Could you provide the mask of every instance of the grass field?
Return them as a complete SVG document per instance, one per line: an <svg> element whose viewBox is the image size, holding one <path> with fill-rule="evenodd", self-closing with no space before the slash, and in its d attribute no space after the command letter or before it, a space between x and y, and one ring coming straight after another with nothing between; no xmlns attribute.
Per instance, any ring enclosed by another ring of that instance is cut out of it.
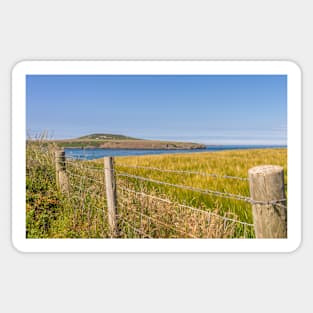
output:
<svg viewBox="0 0 313 313"><path fill-rule="evenodd" d="M252 223L251 205L243 201L210 195L169 185L181 185L199 189L206 189L249 197L248 181L236 178L247 178L248 169L258 165L270 164L283 166L287 184L287 149L261 149L257 150L242 150L149 156L127 157L115 157L115 167L118 205L120 238L144 238L148 237L159 238L231 238L254 237L253 227L223 219L224 217L250 224ZM111 236L108 225L103 172L103 160L87 161L70 161L66 163L70 188L66 194L57 191L55 177L53 146L41 145L37 143L29 143L27 147L27 178L26 183L27 193L26 206L27 238L106 238ZM203 174L185 173L175 173L171 171L199 172ZM143 180L128 176L140 176L153 181ZM207 176L203 173L216 174L217 177ZM224 175L238 177L234 178L219 177ZM161 181L168 184L160 184L154 181ZM208 212L212 212L208 219Z"/></svg>

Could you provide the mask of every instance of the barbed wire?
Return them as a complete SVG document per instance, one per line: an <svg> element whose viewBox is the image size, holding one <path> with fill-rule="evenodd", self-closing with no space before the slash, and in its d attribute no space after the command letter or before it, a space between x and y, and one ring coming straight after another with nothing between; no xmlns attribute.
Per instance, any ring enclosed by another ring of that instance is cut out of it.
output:
<svg viewBox="0 0 313 313"><path fill-rule="evenodd" d="M96 198L102 201L105 200L106 200L106 196L104 192L102 192L99 194L95 193L94 189L93 191L89 190L89 188L84 188L84 195L89 194L90 196L91 194L93 198ZM82 201L83 200L83 196L81 195L77 195L73 194L72 193L71 198L76 198ZM103 206L107 208L107 205L103 205Z"/></svg>
<svg viewBox="0 0 313 313"><path fill-rule="evenodd" d="M196 171L161 169L162 168L139 166L130 166L123 164L116 164L116 168L96 167L94 164L86 162L79 162L82 160L71 160L65 159L66 171L70 176L80 178L81 183L79 190L79 195L75 198L80 199L86 196L86 191L93 197L105 202L106 196L102 194L97 194L96 190L86 190L86 183L83 182L84 179L99 184L103 184L106 182L85 175L94 175L88 171L95 172L95 177L99 176L96 173L103 175L106 169L114 172L116 177L122 177L139 180L201 193L224 198L237 200L252 204L269 205L274 205L284 208L288 207L283 203L288 199L282 199L270 201L258 201L254 200L250 197L231 193L208 189L194 187L181 184L177 184L132 174L120 171L119 167L139 169L180 174L185 174L206 176L216 178L223 178L236 179L248 182L248 178L226 175L221 175ZM155 211L153 203L151 201L153 216L145 214L140 210L133 209L131 214L127 218L133 217L134 221L127 221L122 215L118 214L118 218L137 234L150 238L159 232L161 236L169 230L169 234L173 234L172 231L193 238L200 238L191 233L178 227L183 220L183 216L177 216L177 221L171 225L171 219L166 218L164 223L162 216ZM255 228L253 224L241 221L231 217L223 216L214 212L206 211L202 209L175 202L169 199L160 197L140 191L124 187L119 184L115 184L118 189L139 196L170 204L174 207L175 206L203 214L206 218L197 215L198 221L193 232L200 227L198 231L202 234L202 223L213 223L213 228L217 220L211 219L212 217L220 219L225 222L218 222L220 226L218 231L227 232L233 228L234 223L242 225L240 232L242 237L246 238L247 232L247 227ZM103 217L107 214L105 207L99 208L90 202L87 209L89 214L99 216L96 212L100 212ZM129 198L125 198L125 194L119 194L118 199L124 208ZM176 211L189 216L196 216L186 211ZM148 229L148 233L143 232L142 227ZM83 201L80 206L85 210L85 205ZM140 216L140 227L135 226L139 221ZM141 221L143 217L143 226L141 226ZM153 225L151 232L149 225ZM105 193L104 188L100 193ZM139 200L139 204L145 203ZM77 174L82 171L84 174ZM170 224L165 222L170 220ZM91 213L90 209L95 211ZM73 182L75 186L75 179Z"/></svg>
<svg viewBox="0 0 313 313"><path fill-rule="evenodd" d="M188 232L183 230L176 226L174 228L173 226L163 222L156 218L145 214L144 213L133 210L132 213L139 216L154 222L155 223L166 228L166 229L171 230L175 232L177 232L177 231L182 234L189 236L193 238L197 238L197 237ZM126 200L125 197L124 199Z"/></svg>
<svg viewBox="0 0 313 313"><path fill-rule="evenodd" d="M106 198L104 188L98 188L100 182L84 175L78 175L73 173L67 169L68 178L70 196L67 197L69 209L74 212L73 221L73 225L79 229L81 223L85 223L84 230L88 232L88 237L107 237L107 225L108 223Z"/></svg>
<svg viewBox="0 0 313 313"><path fill-rule="evenodd" d="M117 176L133 178L140 180L154 183L184 189L197 192L204 194L211 194L211 195L229 199L233 199L243 201L252 204L265 204L269 205L278 204L282 202L286 201L286 199L273 200L269 201L263 201L253 200L252 198L234 194L230 193L222 192L214 190L197 188L189 186L182 185L165 182L153 179L135 175L130 174L121 172L119 172L115 175Z"/></svg>
<svg viewBox="0 0 313 313"><path fill-rule="evenodd" d="M283 199L267 201L263 201L253 200L252 198L234 194L230 193L222 192L214 190L197 188L189 186L174 184L153 179L121 172L117 172L116 176L121 176L133 178L148 181L155 183L160 184L186 189L192 191L199 192L205 194L211 194L211 195L225 198L229 199L233 199L246 202L252 204L272 205L276 205L283 208L287 208L287 206L281 203L288 199ZM83 168L89 170L98 172L102 172L106 169L115 172L117 171L113 169L105 168L88 167L84 164ZM148 167L134 166L134 168L141 168L157 170L164 171L158 168ZM226 176L218 176L224 178L236 178L244 180L249 180L241 177L230 176L224 175ZM167 170L163 170L166 171L173 172L202 173L200 172L178 171ZM87 179L92 180L99 183L104 183L102 182L86 176ZM219 177L215 174L201 173L206 174L212 176ZM76 162L71 164L78 167L80 166Z"/></svg>
<svg viewBox="0 0 313 313"><path fill-rule="evenodd" d="M88 180L96 182L102 184L104 184L104 181L97 180L84 175L79 175L75 174L67 169L66 172L70 175L74 177L83 178L84 178Z"/></svg>
<svg viewBox="0 0 313 313"><path fill-rule="evenodd" d="M81 202L80 204L76 205L78 207L72 207L72 209L79 209L83 211L92 210L94 210L101 213L102 216L106 217L105 213L107 212L107 206L105 205L102 206L102 208L97 207L99 206L92 205L92 207L89 207L89 206L86 208L84 200L81 196L76 196L74 195L70 198L73 199L77 198L79 202Z"/></svg>
<svg viewBox="0 0 313 313"><path fill-rule="evenodd" d="M228 175L222 175L210 173L193 171L181 170L175 170L163 169L152 167L138 166L134 166L122 164L117 164L117 166L125 167L128 168L141 169L152 170L162 172L174 173L181 174L190 174L202 176L206 176L216 178L224 178L235 179L244 181L248 181L249 179L245 177L241 177Z"/></svg>
<svg viewBox="0 0 313 313"><path fill-rule="evenodd" d="M283 208L287 209L287 206L279 202L284 202L288 200L286 199L282 199L280 200L265 202L265 204L272 205ZM259 201L253 201L252 204L262 204L260 205L264 204L263 202Z"/></svg>
<svg viewBox="0 0 313 313"><path fill-rule="evenodd" d="M131 189L119 186L118 187L118 188L124 191L125 191L146 197L148 197L152 199L164 202L170 204L176 205L180 207L185 208L208 215L209 217L212 216L223 219L224 220L233 222L252 227L254 227L254 225L249 223L234 219L223 216L220 215L213 212L205 211L198 208L171 201L172 200L162 198L141 192L136 191Z"/></svg>
<svg viewBox="0 0 313 313"><path fill-rule="evenodd" d="M26 157L26 161L30 162L26 168L27 172L38 164L48 164L51 175L51 179L55 179L54 170L66 171L69 190L64 195L68 202L64 208L75 212L73 226L76 232L85 231L84 227L88 226L88 236L94 228L95 234L100 231L102 235L106 236L109 228L107 203L105 186L104 171L109 170L115 172L117 176L126 178L117 181L116 187L121 193L117 195L117 204L121 204L121 211L118 207L118 223L125 223L124 233L131 236L133 229L135 238L140 235L149 238L169 234L177 237L181 233L196 238L209 234L206 228L208 223L217 238L214 227L218 227L217 231L227 232L231 229L236 229L235 236L253 236L253 229L247 228L255 225L235 219L240 218L247 220L244 216L230 212L224 213L227 209L226 205L230 201L209 201L223 206L223 212L213 207L208 208L205 199L198 198L205 201L198 204L191 203L199 208L175 202L180 201L188 203L187 199L181 200L172 196L174 201L170 200L170 186L190 190L190 196L192 191L223 198L237 200L256 205L275 205L277 211L281 208L286 208L287 199L268 201L257 201L252 199L246 191L248 196L226 192L227 188L218 190L205 189L206 187L210 188L209 184L205 185L185 186L189 184L184 179L191 179L195 177L186 175L196 175L215 178L230 179L243 181L242 186L249 178L202 172L206 171L219 172L219 169L197 168L193 171L191 166L186 166L192 170L169 169L152 166L131 165L115 163L115 168L106 169L104 163L75 158L71 156L57 155L50 153L47 148L42 148L42 157L36 150ZM149 185L135 180L141 180L153 183ZM169 187L164 189L154 184L161 184ZM245 194L238 187L236 192ZM201 181L212 181L203 177ZM236 173L228 169L228 173ZM234 184L242 184L235 180ZM240 205L240 209L248 206ZM162 175L156 172L169 174ZM237 205L232 211L236 211ZM286 189L287 184L283 184Z"/></svg>
<svg viewBox="0 0 313 313"><path fill-rule="evenodd" d="M229 193L221 192L213 190L197 188L189 186L182 185L165 182L153 179L135 175L133 175L126 173L122 173L120 172L116 174L117 176L133 178L140 180L168 186L184 189L201 193L206 194L212 194L212 195L221 197L226 198L239 200L247 202L249 202L250 204L251 198L246 197Z"/></svg>
<svg viewBox="0 0 313 313"><path fill-rule="evenodd" d="M87 166L84 163L84 166L83 166L80 164L76 162L72 163L73 162L66 162L67 164L71 164L69 165L79 169L86 170L97 171L102 173L104 170L104 168L91 167Z"/></svg>
<svg viewBox="0 0 313 313"><path fill-rule="evenodd" d="M152 221L168 229L168 230L172 230L172 231L181 233L181 234L189 236L193 238L197 238L196 236L192 235L192 234L185 231L176 226L174 228L170 225L159 220L158 219L151 216L149 216L141 212L137 212L135 211L134 213Z"/></svg>

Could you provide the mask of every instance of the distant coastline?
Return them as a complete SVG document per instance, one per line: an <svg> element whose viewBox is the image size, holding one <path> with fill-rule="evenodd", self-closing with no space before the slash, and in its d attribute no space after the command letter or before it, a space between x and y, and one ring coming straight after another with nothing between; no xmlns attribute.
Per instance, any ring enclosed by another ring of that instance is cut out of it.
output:
<svg viewBox="0 0 313 313"><path fill-rule="evenodd" d="M75 159L88 160L97 159L110 156L112 157L127 156L139 156L171 154L183 154L194 153L198 154L214 152L221 151L234 150L254 150L254 151L262 149L263 150L267 149L271 150L275 149L279 150L288 148L286 146L266 145L207 145L205 149L140 149L106 149L98 148L92 149L70 148L64 148L66 157Z"/></svg>
<svg viewBox="0 0 313 313"><path fill-rule="evenodd" d="M68 139L50 140L48 141L54 143L58 146L62 148L66 148L95 149L113 149L146 150L191 150L206 149L207 145L199 143L188 142L172 141L151 140L147 139L141 139L129 137L123 135L111 134L101 134L92 134L77 138L72 139Z"/></svg>

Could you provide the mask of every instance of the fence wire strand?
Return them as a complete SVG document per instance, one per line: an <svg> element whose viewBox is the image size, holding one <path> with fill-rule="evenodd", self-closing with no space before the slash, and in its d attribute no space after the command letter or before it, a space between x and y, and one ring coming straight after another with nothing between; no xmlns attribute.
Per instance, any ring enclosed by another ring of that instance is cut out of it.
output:
<svg viewBox="0 0 313 313"><path fill-rule="evenodd" d="M182 175L195 175L207 177L245 181L249 181L249 178L226 175L221 175L197 171L164 169L153 167L136 165L116 164L115 168L107 168L102 164L91 163L84 161L67 158L64 163L65 172L67 173L70 187L70 201L75 213L75 219L74 224L87 223L89 235L93 230L97 233L99 229L106 237L110 237L110 233L108 221L108 207L104 176L106 171L110 170L116 178L120 178L117 183L113 180L117 193L117 203L119 207L117 215L117 225L119 225L119 232L122 237L129 238L138 237L145 238L234 238L235 232L240 239L253 236L254 224L239 220L233 212L226 212L216 207L210 211L206 211L206 207L201 204L193 206L170 200L166 195L156 194L143 182L173 187L216 197L241 201L254 205L275 205L282 208L287 208L285 199L269 201L255 201L251 197L215 190L201 188L179 184L128 173L119 169L135 169ZM79 222L80 217L83 221Z"/></svg>
<svg viewBox="0 0 313 313"><path fill-rule="evenodd" d="M230 218L219 215L213 212L206 211L193 207L175 202L171 201L168 199L161 198L159 197L144 193L145 192L139 192L123 187L119 186L118 188L124 191L145 197L148 197L152 199L170 204L176 205L180 207L188 209L210 216L214 216L220 218L224 220L233 222L252 227L255 225L248 223L244 222Z"/></svg>
<svg viewBox="0 0 313 313"><path fill-rule="evenodd" d="M218 178L235 179L244 181L248 181L248 178L235 176L227 175L220 175L211 173L199 172L195 171L179 170L162 169L153 167L138 166L134 166L122 164L116 164L119 166L126 168L142 169L155 171L168 173L185 174L196 175L201 176L205 176L209 177Z"/></svg>
<svg viewBox="0 0 313 313"><path fill-rule="evenodd" d="M207 189L196 188L194 187L170 183L157 180L140 176L130 174L121 172L118 172L116 175L118 176L132 178L140 180L154 183L184 189L197 192L204 194L211 194L215 196L217 196L225 198L230 198L247 202L249 202L250 204L251 198L233 194L221 192Z"/></svg>
<svg viewBox="0 0 313 313"><path fill-rule="evenodd" d="M94 175L94 173L90 173L83 164L79 164L79 162L66 162L66 169L65 169L68 179L69 189L68 191L69 195L67 198L67 207L73 219L72 229L74 233L79 233L83 232L88 234L87 237L90 238L108 237L109 235L107 216L107 208L103 175ZM95 179L98 177L103 179Z"/></svg>
<svg viewBox="0 0 313 313"><path fill-rule="evenodd" d="M153 222L162 227L164 227L168 230L170 230L174 233L178 232L189 237L194 238L198 238L192 234L185 231L176 226L175 224L173 228L173 226L163 222L159 219L155 217L142 213L143 212L132 211L133 214L144 218L148 220ZM127 199L122 196L122 200L127 201ZM158 229L159 231L161 230L159 229Z"/></svg>
<svg viewBox="0 0 313 313"><path fill-rule="evenodd" d="M70 176L79 177L77 178L82 177L85 179L98 183L102 184L105 182L103 181L99 181L101 180L94 179L85 175L79 175L75 174L72 172L68 170L67 171L67 172Z"/></svg>
<svg viewBox="0 0 313 313"><path fill-rule="evenodd" d="M270 205L280 203L286 201L286 199L282 199L270 201L257 201L245 196L222 192L214 190L197 188L194 187L170 183L149 178L144 177L130 174L122 172L117 172L117 176L132 178L140 180L154 183L184 189L197 192L204 194L211 194L211 195L229 199L233 199L243 201L252 204L266 204Z"/></svg>

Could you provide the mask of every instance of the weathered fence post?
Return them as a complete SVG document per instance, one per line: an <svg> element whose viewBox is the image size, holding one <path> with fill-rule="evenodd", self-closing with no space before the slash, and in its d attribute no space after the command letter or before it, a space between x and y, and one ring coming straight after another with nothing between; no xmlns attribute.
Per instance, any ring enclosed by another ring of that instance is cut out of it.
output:
<svg viewBox="0 0 313 313"><path fill-rule="evenodd" d="M58 189L62 192L64 192L68 191L68 181L66 173L65 153L63 148L60 150L56 150L55 153L55 157L56 177L56 181Z"/></svg>
<svg viewBox="0 0 313 313"><path fill-rule="evenodd" d="M118 215L117 208L117 204L116 185L114 173L114 162L113 157L105 157L104 160L105 183L108 211L108 220L112 236L113 237L118 237L118 232L117 213Z"/></svg>
<svg viewBox="0 0 313 313"><path fill-rule="evenodd" d="M249 180L250 195L252 200L252 207L255 232L257 238L287 238L287 211L284 187L284 172L282 167L271 165L252 167L248 172Z"/></svg>

